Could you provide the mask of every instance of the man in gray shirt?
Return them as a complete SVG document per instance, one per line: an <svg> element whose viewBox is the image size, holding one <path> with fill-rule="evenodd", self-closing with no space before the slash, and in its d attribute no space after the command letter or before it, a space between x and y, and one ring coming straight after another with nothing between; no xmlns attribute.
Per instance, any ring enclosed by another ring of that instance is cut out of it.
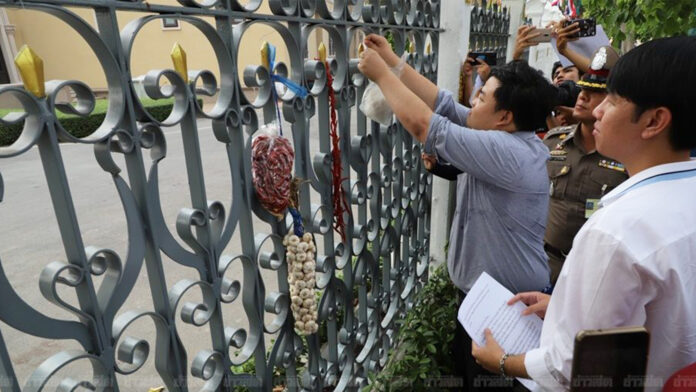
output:
<svg viewBox="0 0 696 392"><path fill-rule="evenodd" d="M369 49L363 52L359 66L362 73L378 84L391 108L406 130L425 145L425 152L434 155L463 171L457 180L457 207L451 229L448 268L453 282L465 295L482 272L486 272L513 292L544 289L549 283L549 268L543 246L543 239L547 217L549 181L546 172L548 150L533 132L545 124L545 118L553 107L556 94L550 83L524 62L513 62L505 66L492 68L490 76L470 109L455 103L450 93L438 90L437 86L406 65L397 76L389 68L398 66L400 60L383 37L371 34L365 39ZM467 341L455 346L456 364L463 367L459 370L467 389L505 385L504 380L495 380L492 375L476 365L471 356L471 342L457 323L459 339Z"/></svg>
<svg viewBox="0 0 696 392"><path fill-rule="evenodd" d="M486 272L514 293L527 291L531 288L544 289L549 283L549 269L543 243L548 207L549 180L545 170L549 154L542 141L532 132L480 131L463 126L471 110L455 103L451 94L440 90L424 149L464 172L457 177L457 201L451 229L448 259L448 269L453 282L464 293L468 292L482 272Z"/></svg>

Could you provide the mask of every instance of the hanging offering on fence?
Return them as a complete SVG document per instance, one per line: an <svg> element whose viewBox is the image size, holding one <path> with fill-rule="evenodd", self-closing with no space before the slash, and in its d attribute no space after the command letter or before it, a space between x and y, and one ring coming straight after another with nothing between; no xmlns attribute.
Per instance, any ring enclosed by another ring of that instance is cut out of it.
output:
<svg viewBox="0 0 696 392"><path fill-rule="evenodd" d="M289 269L288 276L288 282L290 286L291 308L295 321L295 328L300 335L309 335L318 332L318 307L315 288L316 283L315 276L316 263L315 259L316 249L311 233L305 233L301 237L290 232L283 240L283 245L287 248L286 257Z"/></svg>
<svg viewBox="0 0 696 392"><path fill-rule="evenodd" d="M252 137L252 179L257 196L262 206L278 218L282 219L289 204L294 152L288 139L279 134L279 128L276 122L262 126Z"/></svg>
<svg viewBox="0 0 696 392"><path fill-rule="evenodd" d="M326 70L328 89L328 95L330 111L330 135L332 146L332 181L333 219L333 229L340 235L341 241L346 242L346 229L345 214L351 215L351 209L344 192L343 185L344 178L341 177L343 172L341 153L339 142L336 103L335 93L333 89L333 77L327 57L327 52L325 44L321 43L318 50L319 58L317 59L324 64Z"/></svg>

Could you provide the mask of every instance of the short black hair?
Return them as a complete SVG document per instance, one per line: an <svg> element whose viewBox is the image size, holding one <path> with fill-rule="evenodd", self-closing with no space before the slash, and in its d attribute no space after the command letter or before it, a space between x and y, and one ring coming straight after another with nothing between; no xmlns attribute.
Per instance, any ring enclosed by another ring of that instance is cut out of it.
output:
<svg viewBox="0 0 696 392"><path fill-rule="evenodd" d="M683 150L696 148L696 130L693 126L693 111L696 104L696 37L678 36L680 37L662 38L647 42L633 49L621 57L610 73L607 89L609 93L618 95L637 105L634 121L646 110L659 107L665 107L671 111L672 121L669 131L670 143L675 150Z"/></svg>
<svg viewBox="0 0 696 392"><path fill-rule="evenodd" d="M572 64L568 66L564 67L563 67L561 62L560 61L556 61L553 65L550 79L553 80L555 72L557 69L562 67L564 70L570 68L576 68L578 72L579 77L582 77L585 73L579 69L576 65Z"/></svg>
<svg viewBox="0 0 696 392"><path fill-rule="evenodd" d="M551 77L552 81L554 79L555 71L560 67L562 67L562 63L559 61L557 61L553 64L551 73Z"/></svg>
<svg viewBox="0 0 696 392"><path fill-rule="evenodd" d="M502 66L492 67L490 77L494 77L501 83L494 93L497 110L507 110L512 112L515 125L518 131L533 131L546 127L546 118L556 104L557 96L557 91L551 83L545 78L541 72L532 68L524 61L516 60Z"/></svg>

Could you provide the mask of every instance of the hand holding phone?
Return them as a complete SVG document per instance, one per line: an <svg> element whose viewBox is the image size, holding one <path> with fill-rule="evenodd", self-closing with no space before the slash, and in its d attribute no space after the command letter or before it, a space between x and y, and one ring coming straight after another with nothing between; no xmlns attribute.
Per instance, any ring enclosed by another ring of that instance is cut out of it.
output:
<svg viewBox="0 0 696 392"><path fill-rule="evenodd" d="M576 19L566 20L563 25L565 27L574 24L578 24L579 31L575 34L570 35L569 38L580 38L585 37L592 36L596 35L596 22L594 18L589 18L587 19Z"/></svg>
<svg viewBox="0 0 696 392"><path fill-rule="evenodd" d="M515 45L512 56L512 60L519 60L523 55L526 49L532 46L535 46L542 42L550 42L552 29L538 29L533 26L524 24L520 26L517 31L517 35Z"/></svg>
<svg viewBox="0 0 696 392"><path fill-rule="evenodd" d="M559 53L563 54L567 48L567 43L580 39L578 35L580 30L579 24L575 23L567 23L570 22L566 20L559 23L559 27L555 29L556 43L557 49Z"/></svg>
<svg viewBox="0 0 696 392"><path fill-rule="evenodd" d="M478 66L479 62L475 60L480 60L491 66L496 65L497 58L496 52L470 52L467 57L472 60L467 60L470 64Z"/></svg>
<svg viewBox="0 0 696 392"><path fill-rule="evenodd" d="M553 30L549 28L545 28L547 29L536 29L534 32L534 36L531 37L527 39L528 42L537 43L543 43L550 42L551 40Z"/></svg>

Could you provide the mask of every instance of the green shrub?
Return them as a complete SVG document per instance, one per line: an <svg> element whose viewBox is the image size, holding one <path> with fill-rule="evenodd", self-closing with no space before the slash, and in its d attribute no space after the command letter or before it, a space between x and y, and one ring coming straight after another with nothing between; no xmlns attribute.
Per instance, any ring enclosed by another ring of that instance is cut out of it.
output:
<svg viewBox="0 0 696 392"><path fill-rule="evenodd" d="M418 294L414 306L408 313L405 319L397 322L401 324L388 360L384 368L377 374L370 375L370 384L362 391L385 391L414 390L431 391L436 390L437 378L453 375L451 346L455 333L457 310L457 289L450 280L446 265L442 265L433 272L429 280Z"/></svg>
<svg viewBox="0 0 696 392"><path fill-rule="evenodd" d="M253 375L255 374L255 359L253 354L247 361L240 365L231 365L231 371L236 374L240 374ZM242 385L237 385L232 387L232 392L246 392L251 389L247 387ZM255 377L254 375L250 377Z"/></svg>
<svg viewBox="0 0 696 392"><path fill-rule="evenodd" d="M93 133L102 123L105 117L108 104L107 99L98 99L95 104L95 108L89 116L85 117L65 114L61 112L57 112L57 118L64 128L72 135L78 138L83 138ZM159 121L164 121L171 112L173 105L173 99L152 100L148 99L142 99L141 102L146 109L153 117ZM9 126L0 125L0 146L10 145L19 138L24 124L23 122ZM0 116L3 116L10 112L19 111L16 109L5 109L0 111ZM202 106L202 100L198 101Z"/></svg>
<svg viewBox="0 0 696 392"><path fill-rule="evenodd" d="M255 358L253 354L247 361L240 365L232 365L231 370L234 374L247 376L252 378L256 378ZM295 363L295 370L298 377L304 372L307 366L308 356L306 349L308 346L305 336L301 336L303 345L303 349ZM287 369L277 365L273 368L273 374L272 378L274 389L278 388L285 387L287 373ZM234 385L232 388L232 392L248 392L258 388L251 388L245 385ZM271 344L267 347L267 351L264 359L268 362L275 340L271 338ZM235 355L239 355L238 351ZM240 380L240 382L244 382L244 380Z"/></svg>

